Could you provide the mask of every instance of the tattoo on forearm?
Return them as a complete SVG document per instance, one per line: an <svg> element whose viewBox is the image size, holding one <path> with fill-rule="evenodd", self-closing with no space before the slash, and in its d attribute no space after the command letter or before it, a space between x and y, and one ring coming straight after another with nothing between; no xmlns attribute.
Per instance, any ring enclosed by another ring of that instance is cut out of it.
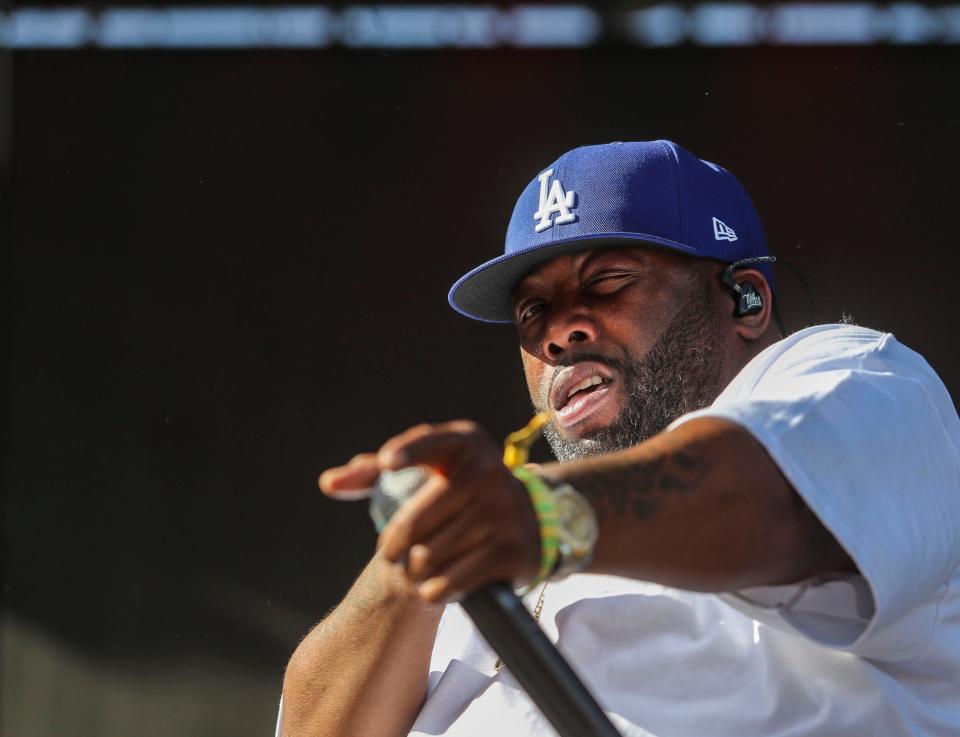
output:
<svg viewBox="0 0 960 737"><path fill-rule="evenodd" d="M640 461L631 460L615 468L606 468L600 473L588 472L571 479L572 484L591 500L601 522L608 515L623 517L629 515L642 519L651 517L657 510L664 495L674 493L686 493L699 486L710 469L711 464L699 444L692 444L686 447L671 453Z"/></svg>
<svg viewBox="0 0 960 737"><path fill-rule="evenodd" d="M355 623L360 619L369 617L382 603L384 585L377 572L367 571L359 577L341 603L327 612L326 616L315 626L314 633L321 636L329 636L341 631L346 623Z"/></svg>

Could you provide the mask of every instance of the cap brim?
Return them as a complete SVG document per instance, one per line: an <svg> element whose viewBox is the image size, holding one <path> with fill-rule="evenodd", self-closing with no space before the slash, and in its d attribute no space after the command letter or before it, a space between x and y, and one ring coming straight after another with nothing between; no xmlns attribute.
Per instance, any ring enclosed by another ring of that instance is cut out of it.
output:
<svg viewBox="0 0 960 737"><path fill-rule="evenodd" d="M463 276L451 288L448 295L448 302L454 310L472 319L490 323L513 323L511 296L517 284L538 266L559 256L593 249L643 245L666 248L697 256L698 252L692 247L670 240L639 234L612 234L602 238L593 237L548 243L522 251L498 257L480 265Z"/></svg>

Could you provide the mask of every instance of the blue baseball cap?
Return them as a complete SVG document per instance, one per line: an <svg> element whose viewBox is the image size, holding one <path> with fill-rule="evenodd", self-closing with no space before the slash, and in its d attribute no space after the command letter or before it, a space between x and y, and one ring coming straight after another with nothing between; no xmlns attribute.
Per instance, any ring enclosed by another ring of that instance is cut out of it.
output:
<svg viewBox="0 0 960 737"><path fill-rule="evenodd" d="M561 255L600 248L645 244L727 263L769 255L762 224L748 194L733 174L720 166L699 159L672 141L661 140L646 142L620 142L576 148L562 155L529 183L516 203L507 231L503 255L481 264L459 279L450 290L448 300L453 309L470 318L491 323L512 323L511 295L518 282L541 264ZM755 265L773 286L772 268L768 262Z"/></svg>

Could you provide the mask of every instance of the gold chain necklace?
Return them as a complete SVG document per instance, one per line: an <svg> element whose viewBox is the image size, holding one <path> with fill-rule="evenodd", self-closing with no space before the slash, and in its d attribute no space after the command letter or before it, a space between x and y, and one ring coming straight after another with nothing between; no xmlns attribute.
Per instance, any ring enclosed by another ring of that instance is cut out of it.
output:
<svg viewBox="0 0 960 737"><path fill-rule="evenodd" d="M545 581L540 591L539 596L532 613L535 621L539 623L543 608L545 595L548 583ZM495 672L499 672L503 667L503 663L502 658L497 658L494 668Z"/></svg>

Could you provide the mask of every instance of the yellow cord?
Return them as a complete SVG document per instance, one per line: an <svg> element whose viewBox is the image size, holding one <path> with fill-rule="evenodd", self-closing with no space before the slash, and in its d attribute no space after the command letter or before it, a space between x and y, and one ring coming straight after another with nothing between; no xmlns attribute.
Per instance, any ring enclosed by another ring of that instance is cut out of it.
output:
<svg viewBox="0 0 960 737"><path fill-rule="evenodd" d="M548 485L542 478L524 468L528 461L530 449L540 435L542 427L549 419L549 412L541 412L534 416L524 428L510 434L505 440L503 462L525 486L529 495L538 521L541 545L541 562L536 579L526 590L527 592L549 577L554 570L559 553L559 542L557 534L557 515L552 494Z"/></svg>
<svg viewBox="0 0 960 737"><path fill-rule="evenodd" d="M539 437L542 426L549 420L549 412L540 412L532 418L525 427L508 435L505 441L503 461L506 466L512 470L523 466L528 462L529 450Z"/></svg>

